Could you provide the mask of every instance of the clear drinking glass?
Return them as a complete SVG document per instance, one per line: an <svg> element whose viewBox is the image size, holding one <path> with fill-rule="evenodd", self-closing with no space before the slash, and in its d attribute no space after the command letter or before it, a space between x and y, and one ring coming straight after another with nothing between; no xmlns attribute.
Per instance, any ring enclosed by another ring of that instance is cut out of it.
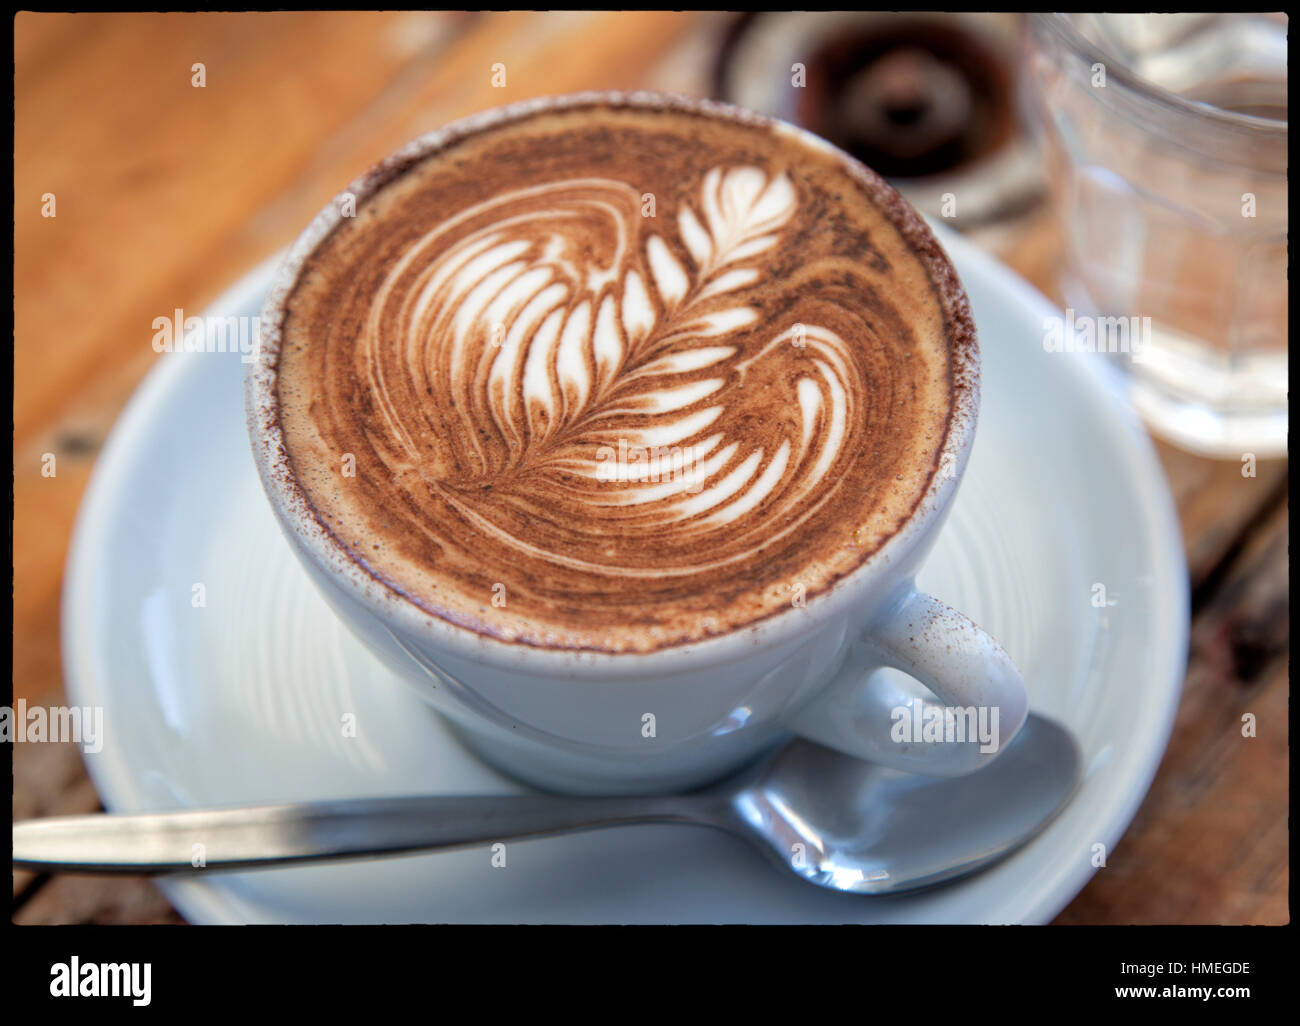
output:
<svg viewBox="0 0 1300 1026"><path fill-rule="evenodd" d="M1224 457L1280 455L1286 451L1287 416L1287 17L1279 14L1048 15L1033 15L1028 23L1030 83L1048 130L1049 181L1064 235L1061 293L1067 306L1066 324L1085 323L1099 351L1113 352L1128 374L1135 403L1153 430L1193 451Z"/></svg>

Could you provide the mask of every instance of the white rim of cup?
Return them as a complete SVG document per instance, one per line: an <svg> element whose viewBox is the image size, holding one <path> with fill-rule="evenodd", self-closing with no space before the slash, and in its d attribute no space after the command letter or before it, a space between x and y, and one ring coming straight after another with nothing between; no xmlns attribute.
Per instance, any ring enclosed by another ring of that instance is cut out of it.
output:
<svg viewBox="0 0 1300 1026"><path fill-rule="evenodd" d="M667 673L732 661L740 653L793 640L850 607L870 583L878 580L921 543L951 501L964 469L976 428L979 400L979 348L968 299L948 256L918 212L878 175L841 150L805 129L722 102L659 92L589 91L515 102L466 117L414 139L357 178L327 204L295 241L276 273L262 313L259 351L245 378L245 413L254 459L265 490L280 521L317 566L384 622L460 657L527 672L613 677L644 675L647 659ZM945 439L928 487L901 527L856 567L807 599L803 607L792 606L721 634L647 651L613 651L545 646L500 638L434 615L365 569L322 523L293 472L280 429L277 398L278 361L285 304L295 288L301 266L341 221L342 200L349 196L357 206L416 163L470 135L541 113L585 106L623 106L684 111L772 129L836 157L865 189L918 256L936 289L949 333L951 403Z"/></svg>

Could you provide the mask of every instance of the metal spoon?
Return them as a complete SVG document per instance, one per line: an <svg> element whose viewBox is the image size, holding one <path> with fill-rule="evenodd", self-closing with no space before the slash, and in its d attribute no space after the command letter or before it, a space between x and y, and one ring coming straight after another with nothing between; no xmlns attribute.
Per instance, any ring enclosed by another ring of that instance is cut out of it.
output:
<svg viewBox="0 0 1300 1026"><path fill-rule="evenodd" d="M1080 779L1082 757L1070 732L1049 720L1033 715L996 761L974 774L957 778L922 777L882 768L803 741L793 741L724 783L691 794L647 797L575 798L549 795L438 797L347 800L130 815L92 815L32 820L13 824L14 866L43 871L114 873L208 872L448 849L643 822L678 822L718 827L750 840L803 880L833 890L882 895L922 888L969 873L1001 858L1036 835L1066 803Z"/></svg>

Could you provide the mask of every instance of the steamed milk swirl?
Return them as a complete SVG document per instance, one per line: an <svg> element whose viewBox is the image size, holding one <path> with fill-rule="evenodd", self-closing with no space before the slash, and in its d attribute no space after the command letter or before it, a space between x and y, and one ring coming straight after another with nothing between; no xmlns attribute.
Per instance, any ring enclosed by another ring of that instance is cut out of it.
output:
<svg viewBox="0 0 1300 1026"><path fill-rule="evenodd" d="M415 164L382 172L389 180L317 248L287 309L280 360L280 419L293 468L321 520L363 565L430 612L517 642L613 650L649 650L737 628L811 596L860 563L908 517L930 480L948 424L949 361L943 302L923 263L900 233L896 197L847 173L834 157L771 128L676 112L592 106L540 114L480 131Z"/></svg>

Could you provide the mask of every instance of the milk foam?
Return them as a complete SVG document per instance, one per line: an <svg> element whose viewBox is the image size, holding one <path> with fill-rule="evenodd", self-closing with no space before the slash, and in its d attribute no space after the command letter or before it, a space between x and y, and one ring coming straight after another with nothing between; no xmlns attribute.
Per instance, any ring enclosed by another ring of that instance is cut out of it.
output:
<svg viewBox="0 0 1300 1026"><path fill-rule="evenodd" d="M558 432L567 434L569 488L605 510L626 505L665 524L703 517L697 528L724 531L765 503L765 519L782 523L821 482L842 448L852 404L844 376L851 372L845 341L817 324L791 327L746 361L728 340L758 318L745 293L760 277L758 262L796 211L797 196L787 176L742 166L710 169L701 178L694 205L684 205L676 218L692 262L684 266L640 211L640 195L625 182L597 178L573 179L505 192L430 230L409 247L379 288L358 347L366 357L372 393L383 404L388 388L381 370L394 343L407 365L449 369L432 375L434 403L452 400L470 442L498 430L517 443L519 464L535 463L539 445ZM810 370L793 381L804 430L770 447L710 431L729 403L745 402L742 389L721 396L727 379L693 373L732 362L742 377L753 363L802 342ZM652 452L637 473L614 475L596 454L628 437ZM671 456L652 451L675 449L712 454L674 477ZM637 576L698 572L699 566L647 570L605 562L602 571ZM505 525L490 525L503 545L538 551ZM412 440L397 429L406 461L422 458ZM705 563L719 568L751 557L750 550ZM613 480L629 486L614 494L591 485ZM446 499L468 512L472 502L449 492ZM597 254L587 248L595 237L608 247ZM395 314L396 339L383 330ZM725 295L726 305L701 305ZM480 467L493 465L480 451Z"/></svg>
<svg viewBox="0 0 1300 1026"><path fill-rule="evenodd" d="M506 637L587 647L645 648L696 636L702 625L761 615L790 599L794 583L814 590L866 554L914 504L944 437L947 395L942 312L916 262L883 216L866 204L849 216L827 207L854 183L774 133L739 129L712 147L684 137L681 153L697 160L660 170L619 153L639 140L610 116L627 141L606 160L574 158L578 145L549 135L531 153L555 152L554 166L518 174L528 184L473 185L470 171L441 171L474 200L427 216L421 203L443 204L438 181L382 208L377 228L350 227L327 245L289 313L282 366L281 417L297 474L338 535L375 571L440 613ZM343 451L356 456L356 483L334 470ZM495 583L511 598L501 607L485 603Z"/></svg>

